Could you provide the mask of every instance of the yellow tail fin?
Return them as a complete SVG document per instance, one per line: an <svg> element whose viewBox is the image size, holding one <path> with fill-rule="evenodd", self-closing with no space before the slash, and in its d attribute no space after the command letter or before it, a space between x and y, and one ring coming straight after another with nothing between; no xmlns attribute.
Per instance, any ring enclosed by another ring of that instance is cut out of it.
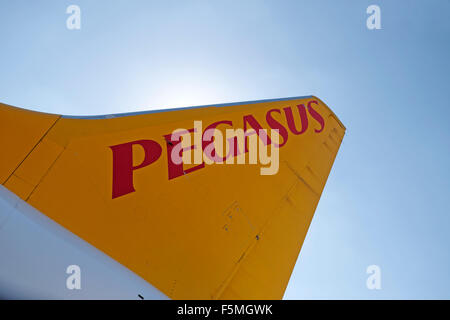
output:
<svg viewBox="0 0 450 320"><path fill-rule="evenodd" d="M3 185L35 208L127 267L173 299L278 299L282 297L346 129L327 106L318 98L312 96L152 112L96 117L70 117L33 112L0 104L0 149L0 179ZM171 159L171 152L180 144L170 136L175 129L184 128L193 133L194 121L202 121L203 128L214 127L223 129L248 127L280 130L279 171L272 175L261 175L259 165L213 163L179 164Z"/></svg>

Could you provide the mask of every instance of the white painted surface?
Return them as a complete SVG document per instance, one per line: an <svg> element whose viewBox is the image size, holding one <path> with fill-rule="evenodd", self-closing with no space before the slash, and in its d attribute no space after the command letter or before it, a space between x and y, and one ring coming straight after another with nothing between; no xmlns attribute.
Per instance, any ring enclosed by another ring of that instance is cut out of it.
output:
<svg viewBox="0 0 450 320"><path fill-rule="evenodd" d="M0 298L5 299L140 299L139 294L145 299L168 299L164 294L134 273L111 258L44 215L11 192L4 187L0 185ZM68 265L78 265L81 269L81 289L69 290L66 286L66 281L70 274L65 273Z"/></svg>

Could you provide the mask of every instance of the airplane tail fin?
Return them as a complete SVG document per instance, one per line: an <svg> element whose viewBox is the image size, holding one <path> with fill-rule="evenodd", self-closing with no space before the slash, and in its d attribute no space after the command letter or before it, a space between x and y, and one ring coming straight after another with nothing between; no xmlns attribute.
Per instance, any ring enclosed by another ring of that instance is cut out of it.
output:
<svg viewBox="0 0 450 320"><path fill-rule="evenodd" d="M71 117L39 113L0 104L0 180L2 184L36 209L128 268L173 299L278 299L282 298L312 218L346 129L331 110L318 98L309 96L182 109L93 117ZM203 128L236 129L248 127L279 130L279 168L275 175L261 175L261 165L214 163L176 163L172 157L173 152L182 142L171 135L175 129L183 128L193 136L190 147L177 149L182 153L195 148L195 121L201 121Z"/></svg>

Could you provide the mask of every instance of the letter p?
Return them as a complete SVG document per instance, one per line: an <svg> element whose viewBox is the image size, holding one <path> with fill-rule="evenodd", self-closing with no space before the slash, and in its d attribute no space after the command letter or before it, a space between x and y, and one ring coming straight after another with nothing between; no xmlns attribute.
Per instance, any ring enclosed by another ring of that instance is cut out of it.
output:
<svg viewBox="0 0 450 320"><path fill-rule="evenodd" d="M133 183L133 171L147 166L156 161L160 157L162 150L161 146L156 142L152 140L138 140L132 142L111 146L110 147L113 153L113 172L112 195L113 199L135 191ZM138 145L144 149L145 154L143 162L136 166L133 165L133 145Z"/></svg>

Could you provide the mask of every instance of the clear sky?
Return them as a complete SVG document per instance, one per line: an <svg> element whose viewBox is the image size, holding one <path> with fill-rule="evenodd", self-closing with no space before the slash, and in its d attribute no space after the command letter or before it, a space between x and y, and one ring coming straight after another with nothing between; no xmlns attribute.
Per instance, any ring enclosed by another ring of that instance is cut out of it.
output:
<svg viewBox="0 0 450 320"><path fill-rule="evenodd" d="M450 124L449 96L450 88L450 0L384 1L380 0L252 1L194 1L78 0L14 1L0 0L0 102L52 113L76 115L104 114L314 94L325 101L347 127L347 132L316 212L286 292L285 299L324 298L340 299L353 298L450 298ZM66 7L76 3L81 9L81 30L66 29ZM366 286L366 267L374 264L381 268L381 290L369 290ZM372 4L380 5L382 30L368 30L366 8Z"/></svg>

